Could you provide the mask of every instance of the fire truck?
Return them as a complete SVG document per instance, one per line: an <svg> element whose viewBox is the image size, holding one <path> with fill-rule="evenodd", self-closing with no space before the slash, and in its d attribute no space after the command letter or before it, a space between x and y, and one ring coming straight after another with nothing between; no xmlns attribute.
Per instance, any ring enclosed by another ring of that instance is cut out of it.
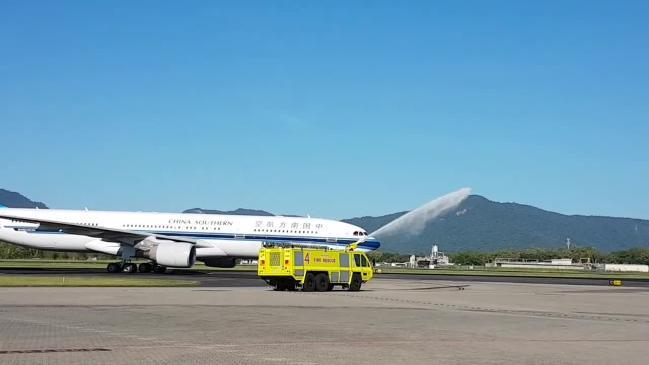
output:
<svg viewBox="0 0 649 365"><path fill-rule="evenodd" d="M351 291L359 291L362 285L373 278L373 269L369 259L364 253L355 251L354 245L350 245L344 250L337 250L324 247L307 247L285 246L274 244L264 244L260 250L258 262L258 275L267 283L279 291L287 290L291 291L300 289L304 291L332 291L336 285Z"/></svg>

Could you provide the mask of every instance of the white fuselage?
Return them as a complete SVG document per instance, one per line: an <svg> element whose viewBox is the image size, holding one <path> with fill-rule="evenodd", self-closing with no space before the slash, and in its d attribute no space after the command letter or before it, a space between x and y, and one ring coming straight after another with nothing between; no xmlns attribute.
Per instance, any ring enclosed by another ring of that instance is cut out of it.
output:
<svg viewBox="0 0 649 365"><path fill-rule="evenodd" d="M263 242L285 243L324 246L341 249L352 243L361 241L358 245L358 250L369 251L378 248L380 244L376 239L366 236L366 232L361 228L347 223L331 220L313 218L274 216L248 216L232 215L127 212L2 208L1 212L16 217L38 219L142 233L148 233L181 238L189 238L198 241L196 252L197 258L222 257L245 258L256 258ZM28 223L17 220L0 219L0 241L37 249L64 251L92 251L99 252L92 243L98 240L94 237L63 233L58 230L50 230L39 228L39 224Z"/></svg>

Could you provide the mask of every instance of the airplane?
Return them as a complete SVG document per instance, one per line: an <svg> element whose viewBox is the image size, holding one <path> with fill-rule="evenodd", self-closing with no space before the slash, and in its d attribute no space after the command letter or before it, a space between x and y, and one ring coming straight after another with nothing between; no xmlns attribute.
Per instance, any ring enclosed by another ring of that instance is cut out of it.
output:
<svg viewBox="0 0 649 365"><path fill-rule="evenodd" d="M0 206L0 241L25 247L51 251L92 252L120 257L120 262L112 262L107 265L107 272L145 273L150 272L163 273L168 268L190 268L198 260L211 267L233 268L237 259L256 259L261 246L266 243L284 244L299 246L315 246L342 249L352 246L359 251L371 251L380 247L380 242L358 226L333 220L313 218L277 216L255 216L208 214L165 213L71 210L9 208ZM137 265L132 261L136 259L147 259L148 261Z"/></svg>

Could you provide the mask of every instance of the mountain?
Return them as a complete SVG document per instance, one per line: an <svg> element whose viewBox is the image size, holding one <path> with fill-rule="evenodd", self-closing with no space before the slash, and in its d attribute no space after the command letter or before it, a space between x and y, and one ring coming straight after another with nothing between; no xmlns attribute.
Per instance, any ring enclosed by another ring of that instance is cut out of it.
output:
<svg viewBox="0 0 649 365"><path fill-rule="evenodd" d="M215 214L238 215L244 215L267 216L276 216L275 214L262 210L249 209L243 208L239 208L235 210L231 211L224 211L208 209L197 208L188 209L182 212L184 213L207 214ZM289 217L302 217L298 215L285 214L281 214L278 216Z"/></svg>
<svg viewBox="0 0 649 365"><path fill-rule="evenodd" d="M495 202L478 195L471 195L455 209L427 224L421 233L409 236L402 234L379 237L382 243L381 249L388 252L409 253L424 253L429 251L434 242L447 252L456 252L470 250L487 251L534 248L556 248L565 247L566 238L570 238L573 247L593 247L606 252L649 246L649 221L637 219L574 215L565 215L540 209L532 206L515 203L505 203ZM372 232L406 213L405 211L381 216L369 216L342 220ZM274 215L265 211L242 209L230 212L197 209L184 211L223 214Z"/></svg>
<svg viewBox="0 0 649 365"><path fill-rule="evenodd" d="M570 238L573 247L583 247L590 246L606 252L626 249L634 247L649 247L649 220L595 216L567 215L546 211L529 205L493 202L479 195L472 195L452 211L427 224L420 234L410 236L396 235L381 237L382 245L381 249L385 251L405 253L427 253L433 243L439 244L441 250L452 252L470 250L489 251L507 249L544 248L557 248L565 246L566 239ZM343 221L363 227L371 232L406 213L402 212L383 216L346 219Z"/></svg>
<svg viewBox="0 0 649 365"><path fill-rule="evenodd" d="M233 211L226 211L214 210L198 208L194 208L183 211L183 213L211 214L216 214L239 215L246 215L269 216L274 216L274 214L261 210L247 209L243 208L239 208Z"/></svg>
<svg viewBox="0 0 649 365"><path fill-rule="evenodd" d="M7 207L16 208L32 208L47 209L47 207L44 203L40 202L35 202L16 192L9 191L4 189L0 189L0 204Z"/></svg>

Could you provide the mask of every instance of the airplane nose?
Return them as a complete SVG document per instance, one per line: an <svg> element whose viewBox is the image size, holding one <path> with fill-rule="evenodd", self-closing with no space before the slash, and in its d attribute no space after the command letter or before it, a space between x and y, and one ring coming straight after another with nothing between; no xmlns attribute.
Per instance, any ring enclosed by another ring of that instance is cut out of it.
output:
<svg viewBox="0 0 649 365"><path fill-rule="evenodd" d="M379 248L381 244L380 241L375 238L370 236L365 242L365 243L371 250L375 250Z"/></svg>

